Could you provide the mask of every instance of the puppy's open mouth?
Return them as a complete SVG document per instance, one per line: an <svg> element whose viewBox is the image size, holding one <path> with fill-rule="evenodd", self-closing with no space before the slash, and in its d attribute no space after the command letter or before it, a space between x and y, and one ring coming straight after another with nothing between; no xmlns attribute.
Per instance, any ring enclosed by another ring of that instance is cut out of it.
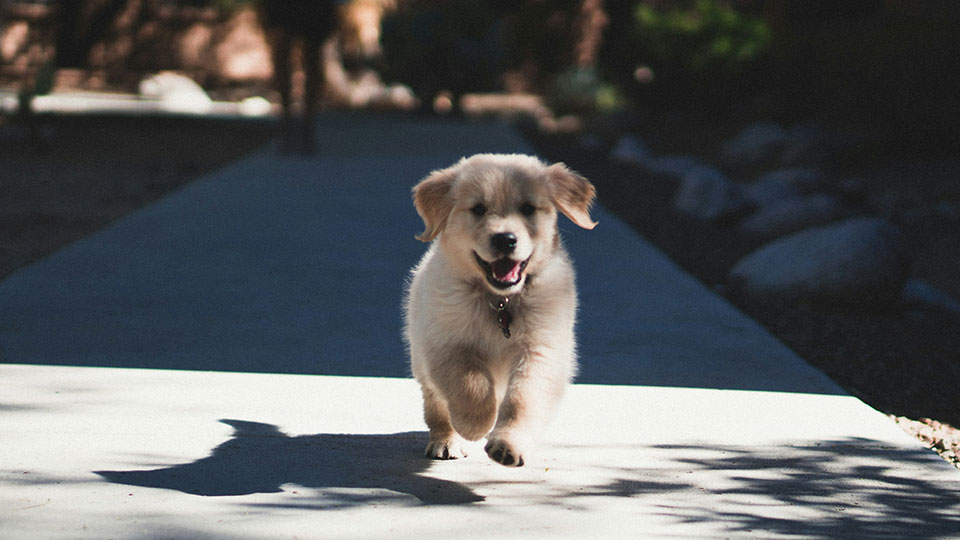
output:
<svg viewBox="0 0 960 540"><path fill-rule="evenodd" d="M479 265L484 272L489 283L498 288L505 289L509 288L517 284L522 280L524 271L530 258L520 261L507 257L500 258L491 262L487 262L474 252L475 257Z"/></svg>

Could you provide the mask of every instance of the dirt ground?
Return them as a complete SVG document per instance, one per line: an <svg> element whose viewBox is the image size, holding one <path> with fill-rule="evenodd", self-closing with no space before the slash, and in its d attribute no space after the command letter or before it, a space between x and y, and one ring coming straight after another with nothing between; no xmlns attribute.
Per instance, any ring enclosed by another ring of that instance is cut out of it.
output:
<svg viewBox="0 0 960 540"><path fill-rule="evenodd" d="M60 116L40 119L37 139L18 123L0 118L0 279L20 268L102 227L164 194L194 179L267 144L275 129L270 122L251 120L216 120L184 117Z"/></svg>
<svg viewBox="0 0 960 540"><path fill-rule="evenodd" d="M0 118L0 279L185 184L271 142L275 127L270 121L107 116L42 118L39 141L13 121ZM806 306L739 306L806 359L870 405L898 419L898 423L957 465L960 442L960 406L955 393L960 383L960 321L944 314L920 314L898 308L880 312L825 311ZM583 150L574 137L547 136L526 130L532 143L545 158L565 161L588 176L599 186L601 201L709 286L717 288L728 267L750 247L729 230L708 227L682 218L669 210L669 196L662 184L610 164L602 155ZM927 257L925 272L945 290L960 290L960 275L949 258ZM960 242L960 232L938 242Z"/></svg>

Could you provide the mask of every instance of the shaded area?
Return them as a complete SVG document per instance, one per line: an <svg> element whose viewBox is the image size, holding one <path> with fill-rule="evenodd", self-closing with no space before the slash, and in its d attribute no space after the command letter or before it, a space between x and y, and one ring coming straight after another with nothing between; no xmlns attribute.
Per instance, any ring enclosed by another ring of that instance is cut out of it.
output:
<svg viewBox="0 0 960 540"><path fill-rule="evenodd" d="M16 363L401 377L408 376L407 358L401 339L401 300L404 280L426 247L412 238L422 225L410 201L409 188L429 172L474 152L529 152L529 147L510 127L498 122L425 121L398 117L330 113L322 117L323 153L317 160L286 159L262 152L195 183L0 283L0 297L9 309L0 315L0 361ZM578 382L761 390L835 394L842 391L751 322L686 275L616 218L598 208L596 231L578 231L563 218L559 226L577 267L580 298L579 325L581 369Z"/></svg>
<svg viewBox="0 0 960 540"><path fill-rule="evenodd" d="M318 489L345 488L367 490L353 493L331 492L322 501L310 500L309 508L334 509L342 506L398 500L397 493L412 495L427 505L468 504L484 500L470 489L459 484L422 475L430 463L418 452L426 439L426 433L402 433L385 435L325 434L290 437L273 425L239 420L220 420L235 429L233 438L216 447L209 456L193 462L160 469L136 471L95 471L106 480L118 484L174 490L201 496L237 496L258 493L280 493L282 485L289 484Z"/></svg>
<svg viewBox="0 0 960 540"><path fill-rule="evenodd" d="M37 121L44 136L43 149L35 149L34 142L15 126L0 124L0 279L68 244L90 234L117 219L148 204L158 198L267 144L274 134L272 123L252 120L175 117L132 117L101 115L45 116Z"/></svg>
<svg viewBox="0 0 960 540"><path fill-rule="evenodd" d="M659 509L672 519L686 523L713 524L716 534L748 534L798 536L806 538L954 538L960 531L960 488L955 484L929 479L932 455L912 450L890 447L874 441L859 439L824 441L817 446L769 447L674 445L657 445L640 451L651 451L659 458L648 468L614 468L615 479L575 493L577 497L630 497Z"/></svg>
<svg viewBox="0 0 960 540"><path fill-rule="evenodd" d="M650 533L696 531L698 535L800 536L806 538L953 538L960 529L960 487L931 476L931 465L945 466L929 454L869 440L850 438L827 441L812 446L660 445L559 446L553 453L564 455L539 482L490 479L463 484L422 476L429 462L410 450L424 440L421 432L386 435L344 435L324 434L289 437L272 425L233 420L223 420L237 430L233 438L214 449L210 456L194 462L156 470L98 472L105 480L126 485L174 490L201 496L239 496L257 493L279 493L284 483L326 491L319 497L308 498L298 495L246 504L253 508L276 509L330 510L374 504L409 505L399 494L415 495L423 505L464 505L483 501L494 506L522 504L533 510L561 506L570 512L616 512L628 523L637 518L651 526Z"/></svg>

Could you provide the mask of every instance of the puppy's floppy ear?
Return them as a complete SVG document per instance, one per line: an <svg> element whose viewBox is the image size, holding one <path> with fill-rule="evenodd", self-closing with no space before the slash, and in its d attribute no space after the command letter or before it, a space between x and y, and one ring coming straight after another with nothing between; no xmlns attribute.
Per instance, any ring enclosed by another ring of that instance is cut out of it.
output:
<svg viewBox="0 0 960 540"><path fill-rule="evenodd" d="M557 163L546 168L555 207L577 225L586 229L592 229L598 224L590 218L589 211L596 194L596 189L586 178L572 171L564 163Z"/></svg>
<svg viewBox="0 0 960 540"><path fill-rule="evenodd" d="M425 231L415 238L424 242L430 242L444 229L448 217L453 207L453 201L451 195L451 191L456 175L456 166L445 169L435 171L416 185L412 190L414 204L425 225Z"/></svg>

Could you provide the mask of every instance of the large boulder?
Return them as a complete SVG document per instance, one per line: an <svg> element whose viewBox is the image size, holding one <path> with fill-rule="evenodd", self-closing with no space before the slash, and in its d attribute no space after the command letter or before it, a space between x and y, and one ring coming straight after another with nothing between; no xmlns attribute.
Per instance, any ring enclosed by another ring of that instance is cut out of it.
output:
<svg viewBox="0 0 960 540"><path fill-rule="evenodd" d="M761 206L799 195L811 193L823 184L823 174L818 169L794 168L792 169L779 169L762 174L751 183L745 187L744 194L751 202Z"/></svg>
<svg viewBox="0 0 960 540"><path fill-rule="evenodd" d="M650 148L644 141L633 135L624 135L618 139L610 153L610 158L616 162L623 164L643 167L647 167L653 158L653 154Z"/></svg>
<svg viewBox="0 0 960 540"><path fill-rule="evenodd" d="M675 209L694 218L705 221L717 221L742 214L749 208L738 184L730 180L721 172L714 168L706 166L700 166L692 169L685 174L673 199L673 205Z"/></svg>
<svg viewBox="0 0 960 540"><path fill-rule="evenodd" d="M163 110L176 113L199 114L208 112L213 107L213 102L201 86L187 76L172 72L162 72L143 79L139 85L139 90L142 97L157 100Z"/></svg>
<svg viewBox="0 0 960 540"><path fill-rule="evenodd" d="M788 138L788 131L777 124L768 122L758 122L745 128L736 136L725 143L721 149L721 158L726 166L738 169L761 165L772 161L778 158Z"/></svg>
<svg viewBox="0 0 960 540"><path fill-rule="evenodd" d="M859 217L798 232L765 245L737 262L729 273L729 283L733 290L749 298L760 300L781 299L819 301L856 305L885 301L899 296L908 274L910 255L905 236L895 225L883 219Z"/></svg>
<svg viewBox="0 0 960 540"><path fill-rule="evenodd" d="M781 150L780 157L780 163L789 166L822 162L827 153L827 139L824 133L816 126L802 125L788 129L787 138Z"/></svg>
<svg viewBox="0 0 960 540"><path fill-rule="evenodd" d="M896 221L913 234L928 237L936 237L945 235L960 228L960 205L944 201L923 204L900 211L896 217Z"/></svg>
<svg viewBox="0 0 960 540"><path fill-rule="evenodd" d="M824 225L849 216L850 212L837 197L825 194L814 194L783 199L760 208L741 222L739 226L741 232L756 240L770 240L813 227Z"/></svg>
<svg viewBox="0 0 960 540"><path fill-rule="evenodd" d="M960 315L960 302L949 294L932 284L922 280L916 279L912 279L906 282L903 293L903 299L909 305L925 309L934 309L944 311L956 315Z"/></svg>
<svg viewBox="0 0 960 540"><path fill-rule="evenodd" d="M820 162L825 152L825 137L819 129L813 126L798 126L788 129L771 122L758 122L744 128L740 133L726 142L721 149L720 158L725 166L733 169L740 170L773 165L784 165L793 166Z"/></svg>
<svg viewBox="0 0 960 540"><path fill-rule="evenodd" d="M654 158L647 162L646 167L650 173L675 180L679 180L692 171L699 168L707 166L703 162L695 157L687 155L667 155Z"/></svg>

